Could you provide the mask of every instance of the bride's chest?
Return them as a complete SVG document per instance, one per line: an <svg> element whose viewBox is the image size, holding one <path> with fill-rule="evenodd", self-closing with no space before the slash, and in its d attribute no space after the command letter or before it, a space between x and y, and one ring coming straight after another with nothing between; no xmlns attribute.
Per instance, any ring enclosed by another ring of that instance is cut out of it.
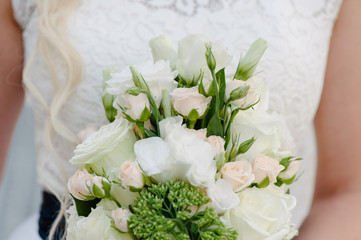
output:
<svg viewBox="0 0 361 240"><path fill-rule="evenodd" d="M82 57L85 64L85 80L79 87L85 89L89 86L98 87L100 96L101 88L102 69L110 67L120 69L130 64L140 63L149 59L151 55L148 46L149 39L160 34L166 34L176 41L191 33L200 33L223 42L228 47L236 62L239 57L255 39L262 37L268 41L269 47L259 67L260 73L267 78L270 90L270 108L284 114L291 131L298 135L312 119L317 108L322 88L329 43L334 20L338 11L340 0L289 1L273 0L160 0L84 0L73 16L69 21L70 33L70 40ZM81 101L85 96L78 96L77 102Z"/></svg>

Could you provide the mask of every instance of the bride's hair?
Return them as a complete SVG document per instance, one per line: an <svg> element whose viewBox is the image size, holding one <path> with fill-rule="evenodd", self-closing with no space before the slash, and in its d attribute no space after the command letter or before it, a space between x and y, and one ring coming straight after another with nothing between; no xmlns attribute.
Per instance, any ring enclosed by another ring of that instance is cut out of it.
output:
<svg viewBox="0 0 361 240"><path fill-rule="evenodd" d="M59 120L58 114L68 99L82 80L83 70L83 65L82 60L77 51L73 48L68 39L67 29L69 17L79 4L80 0L36 0L37 9L39 18L38 23L39 30L36 48L33 54L29 59L24 71L24 84L28 91L32 93L47 113L47 118L44 133L44 141L50 156L54 159L58 169L63 174L65 183L67 181L67 177L63 162L59 157L53 146L53 138L56 133L66 140L76 145L77 141L76 135ZM47 102L32 82L31 75L32 66L40 55L44 58L52 80L54 92L53 98L51 102ZM39 171L42 181L45 185L55 196L61 204L59 213L49 233L49 239L53 239L57 227L63 217L70 201L68 192L63 196L58 194L44 176L43 171L46 159L41 159L41 167ZM55 55L61 59L61 67L67 70L65 76L60 76L57 71L58 67L53 60Z"/></svg>

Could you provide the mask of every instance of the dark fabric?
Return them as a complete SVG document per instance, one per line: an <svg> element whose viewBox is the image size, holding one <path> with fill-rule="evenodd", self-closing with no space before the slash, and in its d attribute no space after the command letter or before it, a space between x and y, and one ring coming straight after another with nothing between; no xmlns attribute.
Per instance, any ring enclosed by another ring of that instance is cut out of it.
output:
<svg viewBox="0 0 361 240"><path fill-rule="evenodd" d="M40 212L39 223L38 221L39 227L39 231L38 231L40 236L43 240L47 240L48 238L49 232L59 212L60 208L60 203L53 194L44 191L42 195L42 202ZM64 232L65 228L65 218L62 218L62 219L58 227L55 235L53 239L50 240L60 240Z"/></svg>

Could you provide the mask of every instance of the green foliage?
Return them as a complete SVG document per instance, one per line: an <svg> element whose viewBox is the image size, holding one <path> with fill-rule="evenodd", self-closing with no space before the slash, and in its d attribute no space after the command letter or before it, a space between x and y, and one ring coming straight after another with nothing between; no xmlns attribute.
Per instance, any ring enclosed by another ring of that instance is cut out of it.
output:
<svg viewBox="0 0 361 240"><path fill-rule="evenodd" d="M91 209L96 207L96 204L100 202L101 199L97 198L96 198L92 200L86 201L80 200L74 197L73 197L75 204L78 215L78 216L82 216L86 217L91 213Z"/></svg>
<svg viewBox="0 0 361 240"><path fill-rule="evenodd" d="M187 183L180 181L173 181L165 184L153 184L152 186L140 193L140 197L138 197L130 208L133 213L128 223L129 229L137 239L197 239L211 240L212 239L236 239L237 235L235 231L226 228L212 208L207 208L201 212L198 208L210 201L203 193ZM198 210L192 215L190 207L197 207Z"/></svg>
<svg viewBox="0 0 361 240"><path fill-rule="evenodd" d="M116 110L113 106L114 99L115 101L115 96L107 93L107 81L111 79L111 74L117 71L109 69L108 69L107 70L103 70L103 88L102 101L107 119L111 122L113 122L115 119L116 114L117 116L117 108Z"/></svg>

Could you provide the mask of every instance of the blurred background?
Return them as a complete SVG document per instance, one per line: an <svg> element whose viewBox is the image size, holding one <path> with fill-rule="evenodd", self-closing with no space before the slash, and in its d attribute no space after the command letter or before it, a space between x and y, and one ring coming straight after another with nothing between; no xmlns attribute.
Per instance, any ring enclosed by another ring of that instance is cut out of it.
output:
<svg viewBox="0 0 361 240"><path fill-rule="evenodd" d="M34 132L32 112L29 105L25 104L13 135L10 148L8 154L4 175L0 187L0 240L6 240L13 230L28 217L38 212L40 204L40 188L37 183L36 178L36 154L34 142Z"/></svg>

